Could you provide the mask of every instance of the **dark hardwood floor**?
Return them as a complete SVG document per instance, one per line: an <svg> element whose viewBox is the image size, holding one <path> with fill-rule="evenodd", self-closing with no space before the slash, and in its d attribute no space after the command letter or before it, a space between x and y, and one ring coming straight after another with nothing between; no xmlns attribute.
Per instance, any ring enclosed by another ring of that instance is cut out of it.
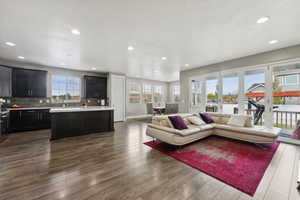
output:
<svg viewBox="0 0 300 200"><path fill-rule="evenodd" d="M170 200L245 200L249 199L264 200L300 200L300 195L296 188L296 178L300 154L299 147L287 144L281 144L253 198L201 172L144 145L143 142L152 140L145 135L146 124L140 121L130 121L128 122L115 124L115 132L100 133L49 142L49 131L41 131L10 134L5 142L0 145L0 200L20 200L43 199L53 200L57 199L80 200L86 199L93 200L107 199L112 200Z"/></svg>

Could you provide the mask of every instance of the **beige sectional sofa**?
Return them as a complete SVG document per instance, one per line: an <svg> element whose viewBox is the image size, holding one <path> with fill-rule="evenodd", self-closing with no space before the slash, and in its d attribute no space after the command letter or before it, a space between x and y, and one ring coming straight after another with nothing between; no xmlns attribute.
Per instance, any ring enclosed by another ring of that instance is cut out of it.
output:
<svg viewBox="0 0 300 200"><path fill-rule="evenodd" d="M253 126L251 116L247 116L247 117L244 127L241 127L227 124L231 116L227 114L209 113L209 114L213 119L215 123L209 124L194 125L189 122L188 118L192 116L196 116L199 114L176 114L181 116L184 120L188 127L188 129L180 130L175 129L170 121L169 122L168 116L154 116L152 119L152 123L149 124L146 131L147 135L160 140L169 144L181 146L212 135L216 135L239 140L251 142L259 144L266 144L275 142L277 140L279 133L281 129L275 127L269 128L262 126Z"/></svg>

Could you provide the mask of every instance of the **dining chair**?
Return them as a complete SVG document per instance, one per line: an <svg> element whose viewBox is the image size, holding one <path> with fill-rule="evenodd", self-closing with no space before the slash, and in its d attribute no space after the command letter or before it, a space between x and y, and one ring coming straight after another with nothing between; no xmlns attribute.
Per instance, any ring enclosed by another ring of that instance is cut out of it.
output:
<svg viewBox="0 0 300 200"><path fill-rule="evenodd" d="M165 114L173 114L178 113L179 107L179 105L175 103L167 103L165 109Z"/></svg>

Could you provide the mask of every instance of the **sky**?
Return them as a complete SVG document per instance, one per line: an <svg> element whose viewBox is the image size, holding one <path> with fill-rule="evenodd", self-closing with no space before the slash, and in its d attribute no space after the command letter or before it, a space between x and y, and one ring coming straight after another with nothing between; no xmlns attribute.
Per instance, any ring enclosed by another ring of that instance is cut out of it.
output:
<svg viewBox="0 0 300 200"><path fill-rule="evenodd" d="M225 77L222 79L223 83L223 94L238 94L239 86L239 79L237 76L233 76L231 77ZM265 82L265 78L264 73L256 73L258 74L253 74L245 75L244 79L245 87L245 91L254 84L257 83L263 83ZM210 79L212 80L207 80L206 83L207 93L215 93L217 84L217 79Z"/></svg>

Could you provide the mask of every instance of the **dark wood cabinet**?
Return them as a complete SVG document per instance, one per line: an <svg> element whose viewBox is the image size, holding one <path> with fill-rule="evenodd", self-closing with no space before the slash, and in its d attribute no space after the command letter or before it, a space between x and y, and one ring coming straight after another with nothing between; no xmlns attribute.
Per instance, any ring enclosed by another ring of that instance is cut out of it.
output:
<svg viewBox="0 0 300 200"><path fill-rule="evenodd" d="M94 98L103 99L107 99L107 77L86 76L84 76L84 77L84 89L85 95L84 93L85 98Z"/></svg>
<svg viewBox="0 0 300 200"><path fill-rule="evenodd" d="M15 97L31 97L42 98L46 98L47 94L47 72L45 71L24 69L14 68L12 72L12 96Z"/></svg>
<svg viewBox="0 0 300 200"><path fill-rule="evenodd" d="M10 131L12 132L23 131L27 131L43 129L49 129L51 124L50 117L49 109L37 109L35 110L12 110L11 109L9 119L10 117Z"/></svg>
<svg viewBox="0 0 300 200"><path fill-rule="evenodd" d="M11 97L12 93L11 92L11 87L12 73L12 69L8 67L0 66L0 97Z"/></svg>
<svg viewBox="0 0 300 200"><path fill-rule="evenodd" d="M103 111L99 111L77 112L71 112L51 113L51 140L58 139L68 137L83 135L93 133L109 131L114 131L114 124L113 120L114 118L114 114L113 110L105 110Z"/></svg>

